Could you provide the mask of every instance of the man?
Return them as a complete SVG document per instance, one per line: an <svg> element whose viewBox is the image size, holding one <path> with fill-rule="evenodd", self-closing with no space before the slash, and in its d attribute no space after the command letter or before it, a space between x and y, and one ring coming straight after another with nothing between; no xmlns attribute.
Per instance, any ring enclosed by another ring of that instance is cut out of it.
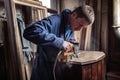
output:
<svg viewBox="0 0 120 80"><path fill-rule="evenodd" d="M72 41L75 41L74 36L74 31L81 30L79 29L87 27L89 24L93 23L94 19L94 14L93 10L90 6L86 5L85 5L77 8L71 12L70 10L64 10L61 14L57 15L53 15L46 18L31 25L27 28L25 29L24 33L24 37L28 40L34 43L38 46L35 60L33 66L32 74L31 76L31 80L54 80L52 70L53 72L53 67L57 54L61 51L59 50L63 50L67 52L72 51L73 47Z"/></svg>

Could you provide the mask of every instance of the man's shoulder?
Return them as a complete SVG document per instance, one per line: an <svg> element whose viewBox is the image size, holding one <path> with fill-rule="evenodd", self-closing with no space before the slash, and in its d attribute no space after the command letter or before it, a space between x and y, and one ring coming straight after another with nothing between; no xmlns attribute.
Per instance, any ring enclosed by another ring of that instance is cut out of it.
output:
<svg viewBox="0 0 120 80"><path fill-rule="evenodd" d="M59 14L55 14L48 17L49 18L60 18L60 15Z"/></svg>
<svg viewBox="0 0 120 80"><path fill-rule="evenodd" d="M53 21L56 21L61 20L61 16L58 14L54 15L52 15L47 18L51 20Z"/></svg>

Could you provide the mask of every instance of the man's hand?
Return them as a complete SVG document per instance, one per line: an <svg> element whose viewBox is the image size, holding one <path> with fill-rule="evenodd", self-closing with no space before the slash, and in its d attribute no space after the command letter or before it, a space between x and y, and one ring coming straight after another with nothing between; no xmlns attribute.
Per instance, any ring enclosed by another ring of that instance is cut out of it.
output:
<svg viewBox="0 0 120 80"><path fill-rule="evenodd" d="M67 41L64 41L63 45L63 49L65 52L69 52L73 50L73 44Z"/></svg>

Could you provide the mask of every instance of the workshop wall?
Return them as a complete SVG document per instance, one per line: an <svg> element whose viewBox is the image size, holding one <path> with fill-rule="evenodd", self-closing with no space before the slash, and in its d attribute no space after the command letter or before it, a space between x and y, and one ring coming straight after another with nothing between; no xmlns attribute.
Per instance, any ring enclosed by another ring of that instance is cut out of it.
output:
<svg viewBox="0 0 120 80"><path fill-rule="evenodd" d="M80 0L74 0L76 1L72 0L61 0L61 11L65 9L69 9L73 10L74 8L79 6L80 4ZM68 3L69 3L69 4L68 5Z"/></svg>

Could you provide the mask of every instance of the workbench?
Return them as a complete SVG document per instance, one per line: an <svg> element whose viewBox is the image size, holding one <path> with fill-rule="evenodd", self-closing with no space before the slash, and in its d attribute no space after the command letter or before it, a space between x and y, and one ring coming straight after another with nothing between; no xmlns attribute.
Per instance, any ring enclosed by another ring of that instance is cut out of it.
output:
<svg viewBox="0 0 120 80"><path fill-rule="evenodd" d="M80 55L79 58L74 58L70 60L65 59L64 57L65 60L61 60L61 62L59 58L59 60L56 67L56 74L57 80L105 80L105 59L104 61L105 57L105 53L98 51L80 51ZM66 58L71 54L74 52L69 52L71 53L64 53L64 56L66 56Z"/></svg>

